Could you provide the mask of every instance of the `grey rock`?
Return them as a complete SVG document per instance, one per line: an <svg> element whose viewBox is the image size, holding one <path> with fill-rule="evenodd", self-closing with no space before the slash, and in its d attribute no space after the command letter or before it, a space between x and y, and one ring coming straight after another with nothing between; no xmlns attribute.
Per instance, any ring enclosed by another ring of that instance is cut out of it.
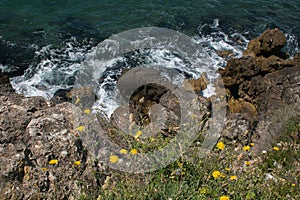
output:
<svg viewBox="0 0 300 200"><path fill-rule="evenodd" d="M0 197L7 199L67 199L72 197L76 198L83 192L92 192L96 190L101 182L101 174L104 170L99 168L98 162L89 154L74 130L72 114L72 105L69 103L64 103L53 106L49 106L47 101L39 97L26 98L17 94L18 99L11 100L11 96L0 96L0 163ZM48 164L51 159L57 159L58 163L55 165ZM80 165L75 165L74 161L81 161Z"/></svg>

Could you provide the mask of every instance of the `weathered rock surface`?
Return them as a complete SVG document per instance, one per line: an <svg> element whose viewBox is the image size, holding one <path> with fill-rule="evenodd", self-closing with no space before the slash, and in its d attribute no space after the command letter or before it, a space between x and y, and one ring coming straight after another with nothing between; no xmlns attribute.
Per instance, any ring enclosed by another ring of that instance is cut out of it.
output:
<svg viewBox="0 0 300 200"><path fill-rule="evenodd" d="M1 72L0 77L1 82L0 87L0 183L0 199L77 199L81 193L90 191L90 193L95 192L103 180L101 166L87 152L77 134L73 129L72 108L72 104L68 103L64 103L56 105L52 105L41 97L36 97L26 98L21 95L14 94L7 78ZM54 165L49 164L49 160L58 160L58 163ZM74 164L75 161L80 161L80 164Z"/></svg>
<svg viewBox="0 0 300 200"><path fill-rule="evenodd" d="M281 52L282 47L284 47L286 42L286 38L284 34L280 31L277 29L272 29L274 30L269 30L265 31L262 35L254 39L249 42L247 50L245 51L243 55L246 56L254 56L252 57L261 56L268 57L272 55L276 56L281 57L281 56L286 57L284 53Z"/></svg>
<svg viewBox="0 0 300 200"><path fill-rule="evenodd" d="M22 95L16 94L10 84L7 76L0 72L0 197L6 199L77 199L81 193L93 193L102 185L109 173L105 167L89 153L80 139L80 133L74 127L75 123L72 104L67 102L63 103L59 100L49 102L40 97L26 98ZM228 92L228 105L229 111L222 136L234 141L239 141L242 145L246 145L250 142L256 143L253 148L257 151L268 149L282 132L286 121L292 117L300 114L299 104L300 100L300 53L294 55L293 59L288 59L286 54L281 52L286 40L282 32L274 29L266 31L259 37L251 41L242 58L232 58L228 60L226 68L220 71L225 87ZM140 123L140 115L148 117L153 122L158 121L164 123L159 117L171 120L167 129L177 125L180 114L178 105L175 97L163 87L159 88L154 85L148 88L140 88L141 91L133 95L129 101L131 106L125 110L120 109L115 111L115 116L121 116L112 120L113 124L122 125L130 116L123 117L122 113L132 114L132 122ZM199 92L205 88L207 82L204 76L198 80L189 81L195 91ZM209 99L202 99L204 108L200 110L207 112L204 117L209 116ZM158 112L162 111L168 108L161 116L155 116ZM57 160L58 164L49 164L49 160ZM88 107L93 103L87 98ZM159 107L158 102L166 108Z"/></svg>
<svg viewBox="0 0 300 200"><path fill-rule="evenodd" d="M228 103L230 112L239 113L250 122L251 127L249 136L259 145L256 145L257 150L263 150L269 148L283 130L283 124L290 118L299 114L300 90L300 72L299 53L295 55L293 59L287 59L287 55L280 50L285 45L286 39L284 35L281 31L275 29L265 31L262 35L250 42L242 58L229 60L225 69L221 69L220 72L223 78L224 84L228 91L230 97ZM274 115L282 121L279 121L269 117ZM285 112L281 111L285 108Z"/></svg>

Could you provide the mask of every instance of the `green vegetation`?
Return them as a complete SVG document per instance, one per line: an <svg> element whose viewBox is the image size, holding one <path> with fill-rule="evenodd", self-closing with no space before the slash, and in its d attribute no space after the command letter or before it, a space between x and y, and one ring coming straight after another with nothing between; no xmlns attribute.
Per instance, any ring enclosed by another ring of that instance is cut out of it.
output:
<svg viewBox="0 0 300 200"><path fill-rule="evenodd" d="M299 138L296 138L300 130L298 119L291 119L286 125L285 137L277 144L267 151L259 155L254 155L253 149L256 144L251 143L246 146L240 146L229 141L224 140L219 142L206 158L199 160L195 163L191 163L184 156L169 166L154 172L143 174L128 174L115 171L108 175L99 189L95 194L82 194L79 199L84 200L84 199L113 200L118 199L122 200L127 199L144 199L148 200L157 199L185 199L193 199L197 200L206 199L214 199L221 200L232 199L239 200L264 199L300 199L300 149Z"/></svg>

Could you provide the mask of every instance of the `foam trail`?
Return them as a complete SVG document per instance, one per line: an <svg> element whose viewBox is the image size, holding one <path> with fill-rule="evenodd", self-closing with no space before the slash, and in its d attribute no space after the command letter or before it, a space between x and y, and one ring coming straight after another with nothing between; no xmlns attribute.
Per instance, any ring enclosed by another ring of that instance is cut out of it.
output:
<svg viewBox="0 0 300 200"><path fill-rule="evenodd" d="M94 80L99 80L95 93L98 97L98 101L94 105L94 109L100 109L108 118L118 106L121 98L117 90L116 85L117 78L121 75L122 70L141 65L150 66L163 66L174 69L180 72L180 75L176 77L167 77L174 83L180 85L186 77L198 79L204 71L211 82L218 77L217 69L225 67L226 61L217 54L217 51L226 50L230 50L235 57L241 57L249 41L246 38L242 33L237 33L227 34L221 30L219 26L220 22L217 18L212 24L204 24L199 27L199 34L193 37L193 42L202 45L204 51L198 51L199 59L194 63L190 63L177 55L164 49L146 49L120 56L103 63L96 59L89 59L97 54L96 47L89 50L91 46L87 45L78 45L75 40L67 42L64 47L60 49L56 49L49 45L42 48L36 52L36 57L41 61L35 65L28 68L23 76L11 78L11 82L16 91L27 96L42 96L48 99L52 98L58 90L70 90L74 85L76 73L82 68L82 61L88 61L90 66L95 66L94 74L91 74ZM297 38L292 35L287 35L288 50L292 53L298 51ZM212 84L208 84L207 89L203 90L203 95L207 97L215 94L215 89ZM108 43L107 47L113 51L117 44ZM205 27L209 27L211 32L205 35L203 31ZM4 71L8 70L7 66L0 65L0 69ZM146 42L141 40L135 41L137 46ZM148 41L152 38L146 38Z"/></svg>
<svg viewBox="0 0 300 200"><path fill-rule="evenodd" d="M56 49L49 45L43 47L35 52L35 57L41 61L37 64L29 67L25 72L23 76L20 76L11 78L11 83L14 88L17 92L25 95L26 96L41 96L48 99L52 98L58 90L63 89L67 90L72 88L73 84L74 75L80 67L80 63L84 58L85 52L88 47L76 47L76 42L67 42L64 48L60 49Z"/></svg>
<svg viewBox="0 0 300 200"><path fill-rule="evenodd" d="M26 96L42 96L48 99L52 98L59 89L67 90L73 87L75 74L82 68L81 62L84 60L88 61L90 66L95 66L94 74L91 74L95 80L100 80L95 90L98 99L93 108L100 109L108 118L119 105L120 96L116 87L117 78L121 75L123 69L129 68L141 65L150 66L163 66L174 69L180 72L180 76L169 78L175 84L181 85L186 77L198 79L204 71L206 72L209 80L212 81L218 77L217 69L225 67L226 63L224 59L218 56L216 50L231 50L235 56L240 56L244 47L246 46L238 45L233 41L232 42L229 36L218 30L217 33L205 36L197 36L193 37L193 42L203 45L204 51L198 51L199 57L196 63L192 63L165 49L145 49L112 59L105 63L99 61L98 59L89 59L96 54L97 48L93 48L87 53L88 47L84 46L78 47L75 42L70 42L66 43L65 47L61 49L56 49L49 45L42 48L36 52L36 57L40 58L40 62L36 65L28 68L23 76L15 77L11 79L11 83L18 93L22 93ZM206 90L202 91L204 96L208 97L215 94L213 85L209 84ZM108 47L113 51L116 44L112 44L108 42ZM218 29L219 22L215 21L212 27ZM146 41L136 41L136 46ZM241 37L241 35L232 37ZM146 39L151 40L151 38Z"/></svg>

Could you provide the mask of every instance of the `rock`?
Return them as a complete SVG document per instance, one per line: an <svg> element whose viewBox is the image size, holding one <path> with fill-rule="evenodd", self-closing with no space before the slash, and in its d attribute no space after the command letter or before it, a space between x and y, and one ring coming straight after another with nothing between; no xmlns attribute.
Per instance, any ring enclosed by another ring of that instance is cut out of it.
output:
<svg viewBox="0 0 300 200"><path fill-rule="evenodd" d="M231 98L228 100L228 104L229 112L232 113L243 113L250 118L252 118L256 116L257 115L257 111L255 106L254 105L250 103L245 101L244 99L240 98L236 100L237 99Z"/></svg>
<svg viewBox="0 0 300 200"><path fill-rule="evenodd" d="M274 30L266 30L262 35L255 39L250 41L246 50L243 54L243 56L253 56L251 57L259 56L268 57L272 55L274 55L282 58L286 58L285 54L281 52L281 50L284 46L286 42L286 38L283 32L277 29L272 29Z"/></svg>
<svg viewBox="0 0 300 200"><path fill-rule="evenodd" d="M120 107L116 109L111 118L111 122L125 132L135 132L139 129L135 130L136 126L144 126L145 129L149 129L147 132L151 132L150 129L153 130L158 133L158 132L176 127L179 125L180 107L178 103L178 100L174 94L166 88L162 86L155 84L147 84L135 91L131 97L129 103L129 107Z"/></svg>
<svg viewBox="0 0 300 200"><path fill-rule="evenodd" d="M188 83L184 83L184 84L184 88L188 88L189 87L185 87L185 84L189 84L193 90L194 91L197 93L199 93L205 89L207 88L207 84L209 83L207 76L206 72L205 74L204 72L201 77L197 79L189 79L185 81Z"/></svg>
<svg viewBox="0 0 300 200"><path fill-rule="evenodd" d="M0 95L9 94L15 93L14 92L14 90L11 85L9 81L9 77L0 70Z"/></svg>
<svg viewBox="0 0 300 200"><path fill-rule="evenodd" d="M219 56L228 60L229 59L234 57L234 55L233 51L229 50L221 50L216 52L218 55Z"/></svg>
<svg viewBox="0 0 300 200"><path fill-rule="evenodd" d="M261 59L257 59L254 57L243 57L239 59L232 59L228 61L226 66L225 69L219 69L219 71L223 79L223 82L225 87L230 89L231 90L231 94L234 94L238 92L233 90L239 89L238 88L238 87L245 79L249 79L254 76L258 75L261 70L260 69L260 68L262 61Z"/></svg>
<svg viewBox="0 0 300 200"><path fill-rule="evenodd" d="M58 104L59 103L68 102L72 102L72 96L69 95L70 91L70 89L60 89L56 91L53 98L52 97L52 101Z"/></svg>
<svg viewBox="0 0 300 200"><path fill-rule="evenodd" d="M111 172L87 150L82 140L85 133L78 132L74 126L78 126L78 120L74 114L91 107L95 99L91 88L87 87L74 89L68 93L68 100L72 99L77 106L76 108L70 103L57 100L49 102L41 97L35 97L27 98L22 95L16 94L11 85L7 76L0 72L0 197L6 199L77 199L83 193L93 194L102 185ZM294 55L293 59L288 59L280 51L285 42L283 32L276 30L268 30L261 36L251 41L242 58L232 58L228 60L226 68L220 71L227 93L228 105L229 111L226 117L225 126L222 132L223 137L233 141L238 141L240 145L247 145L251 142L256 142L252 152L258 152L269 149L283 131L285 122L291 118L299 116L300 88L300 53ZM128 76L119 82L118 87L129 103L129 108L121 107L114 112L110 123L99 117L100 128L104 127L107 132L114 130L108 136L125 146L130 146L134 138L129 139L118 134L120 129L129 129L122 125L130 123L148 125L152 122L159 126L152 126L151 130L170 129L175 129L180 122L180 107L175 95L167 88L161 85L153 83L153 76L158 74L152 71L144 71L138 68L129 71L122 76ZM199 127L202 131L208 129L211 104L210 100L199 95L200 109ZM200 79L187 81L197 93L206 88L207 81L204 75ZM141 120L140 116L150 118L148 122ZM82 121L91 122L87 116ZM61 96L66 95L66 91L62 91ZM191 87L184 91L190 93ZM153 73L151 80L149 73ZM104 151L103 155L110 154ZM145 77L142 81L139 77ZM132 95L131 91L135 91Z"/></svg>
<svg viewBox="0 0 300 200"><path fill-rule="evenodd" d="M271 147L272 144L276 143L276 141L284 130L284 124L290 119L297 116L300 112L299 108L300 96L300 65L295 65L297 66L282 69L273 73L271 73L262 78L257 79L250 84L249 85L247 90L251 89L253 91L261 91L255 95L254 102L257 106L258 112L260 113L258 126L255 132L254 137L258 144L255 148L258 151L266 150Z"/></svg>
<svg viewBox="0 0 300 200"><path fill-rule="evenodd" d="M296 62L299 66L300 64L300 52L294 55L294 62Z"/></svg>
<svg viewBox="0 0 300 200"><path fill-rule="evenodd" d="M270 73L278 70L285 67L284 65L281 65L281 63L283 60L278 57L274 55L272 55L270 56L266 59L262 61L260 69L261 73L264 74Z"/></svg>
<svg viewBox="0 0 300 200"><path fill-rule="evenodd" d="M250 140L250 136L249 138L250 133L249 128L250 130L250 124L248 120L244 118L241 114L237 113L229 113L226 118L225 125L221 135L232 142L236 143L237 142L242 145L248 145L248 144Z"/></svg>
<svg viewBox="0 0 300 200"><path fill-rule="evenodd" d="M130 99L129 103L130 109L130 113L133 113L134 117L134 121L138 124L145 124L145 125L149 123L149 117L148 115L150 107L155 104L159 103L160 99L160 98L169 90L163 86L156 84L151 84L151 83L143 86L137 89L133 94Z"/></svg>
<svg viewBox="0 0 300 200"><path fill-rule="evenodd" d="M0 85L7 84L9 83L9 79L7 75L5 75L1 70L0 72Z"/></svg>
<svg viewBox="0 0 300 200"><path fill-rule="evenodd" d="M27 126L31 119L31 114L27 112L25 108L18 105L16 105L6 99L2 97L1 96L1 100L0 117L1 115L0 122L1 131L0 134L0 143L10 143L15 140L24 133Z"/></svg>
<svg viewBox="0 0 300 200"><path fill-rule="evenodd" d="M290 119L299 118L300 109L299 102L287 105L282 105L282 107L275 109L269 109L265 114L261 116L259 122L253 135L251 139L256 145L252 148L252 152L260 154L261 152L270 150L274 145L276 145L283 133L285 133L285 127L287 123ZM295 140L300 140L296 136Z"/></svg>
<svg viewBox="0 0 300 200"><path fill-rule="evenodd" d="M52 106L45 100L41 97L26 98L18 94L16 99L1 95L0 100L0 184L0 196L5 199L61 199L78 198L81 192L86 192L93 193L103 182L101 174L103 168L94 157L88 153L83 144L74 130L73 124L74 120L72 117L73 108L71 103L65 103ZM49 160L58 159L58 163L54 165L49 164ZM74 164L75 161L80 161L79 165Z"/></svg>
<svg viewBox="0 0 300 200"><path fill-rule="evenodd" d="M252 101L257 105L258 111L259 113L263 113L271 109L277 109L285 105L294 104L292 103L300 102L300 84L299 86L300 78L300 66L295 66L293 67L285 68L280 70L273 73L268 74L264 77L259 77L255 79L247 85L241 86L240 94L243 96L248 96L252 97Z"/></svg>
<svg viewBox="0 0 300 200"><path fill-rule="evenodd" d="M265 31L262 35L250 42L247 49L244 53L243 57L229 60L225 69L219 70L223 79L224 85L228 92L229 98L228 103L229 113L240 113L249 123L249 138L252 138L258 145L255 146L256 151L265 150L273 144L283 131L282 123L295 116L294 110L298 109L297 105L300 101L300 70L299 53L295 55L293 59L289 59L281 52L281 48L284 46L286 39L281 31L275 29ZM289 111L281 112L283 108L293 108L293 111ZM275 119L271 117L276 116ZM275 120L279 118L282 120Z"/></svg>

